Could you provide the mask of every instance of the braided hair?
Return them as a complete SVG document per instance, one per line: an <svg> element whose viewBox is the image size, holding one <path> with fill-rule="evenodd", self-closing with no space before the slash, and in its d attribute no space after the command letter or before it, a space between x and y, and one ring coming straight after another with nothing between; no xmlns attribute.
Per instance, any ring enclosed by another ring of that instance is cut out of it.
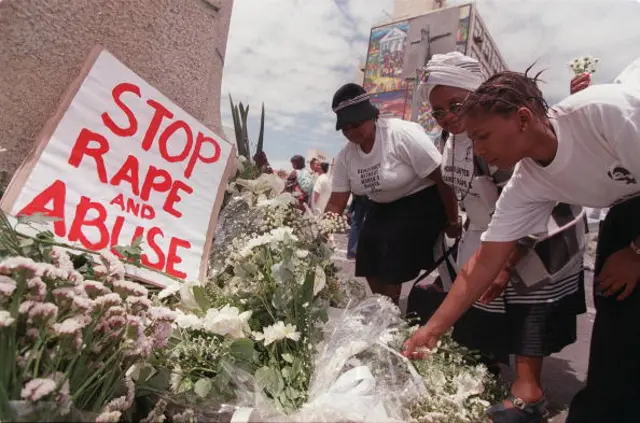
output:
<svg viewBox="0 0 640 423"><path fill-rule="evenodd" d="M471 93L464 105L463 113L472 114L479 111L494 114L508 115L522 107L526 107L539 118L547 117L549 108L538 86L539 78L543 71L539 72L534 76L529 75L532 65L523 73L508 71L496 73L479 86L477 90Z"/></svg>

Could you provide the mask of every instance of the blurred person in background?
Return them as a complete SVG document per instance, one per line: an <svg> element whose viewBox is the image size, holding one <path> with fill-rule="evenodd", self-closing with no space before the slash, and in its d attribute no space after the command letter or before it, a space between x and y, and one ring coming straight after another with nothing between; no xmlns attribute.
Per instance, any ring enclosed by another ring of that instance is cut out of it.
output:
<svg viewBox="0 0 640 423"><path fill-rule="evenodd" d="M303 210L305 209L305 205L309 205L310 196L313 190L314 182L312 175L305 166L305 158L299 155L295 155L291 159L293 170L287 178L285 186L285 191L293 194L298 199L298 207Z"/></svg>
<svg viewBox="0 0 640 423"><path fill-rule="evenodd" d="M317 215L323 214L328 203L331 192L331 179L329 173L329 163L320 163L318 166L320 170L320 174L316 179L314 186L310 204L312 212Z"/></svg>

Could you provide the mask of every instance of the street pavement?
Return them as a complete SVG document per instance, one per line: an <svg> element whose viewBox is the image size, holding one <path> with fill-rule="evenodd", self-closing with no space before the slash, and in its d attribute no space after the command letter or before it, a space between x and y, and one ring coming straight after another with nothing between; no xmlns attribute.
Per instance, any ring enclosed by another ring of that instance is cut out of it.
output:
<svg viewBox="0 0 640 423"><path fill-rule="evenodd" d="M588 250L585 256L585 282L587 306L587 313L578 317L578 326L577 341L560 352L545 359L543 371L543 385L550 404L551 414L548 423L564 423L570 402L575 393L583 387L585 381L588 363L589 345L595 314L592 297L593 263L593 252L597 233L593 233L588 236L590 240ZM342 276L354 279L355 262L346 259L346 236L342 235L335 236L336 249L333 260L340 269ZM503 374L507 382L512 376L510 369L505 367ZM403 295L407 295L413 283L407 283L403 288ZM595 229L595 225L590 225L591 229ZM367 285L363 279L362 283Z"/></svg>

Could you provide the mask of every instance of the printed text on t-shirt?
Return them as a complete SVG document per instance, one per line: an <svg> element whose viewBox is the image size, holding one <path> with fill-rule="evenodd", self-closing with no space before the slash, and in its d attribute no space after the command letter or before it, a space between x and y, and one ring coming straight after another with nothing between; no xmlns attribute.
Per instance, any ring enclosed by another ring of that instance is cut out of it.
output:
<svg viewBox="0 0 640 423"><path fill-rule="evenodd" d="M372 192L377 192L380 184L380 179L379 172L380 164L378 164L362 169L358 169L358 173L360 177L360 181L362 185L367 191Z"/></svg>

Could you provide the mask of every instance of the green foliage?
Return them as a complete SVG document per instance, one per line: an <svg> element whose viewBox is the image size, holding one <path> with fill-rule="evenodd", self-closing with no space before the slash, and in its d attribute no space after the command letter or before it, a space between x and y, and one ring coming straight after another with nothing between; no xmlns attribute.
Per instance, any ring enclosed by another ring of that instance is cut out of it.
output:
<svg viewBox="0 0 640 423"><path fill-rule="evenodd" d="M237 106L234 102L230 94L229 96L230 104L234 126L237 148L238 146L238 155L243 156L250 161L255 154L263 152L264 138L264 129L265 113L264 104L262 104L262 108L259 134L255 153L251 155L250 143L248 131L248 126L247 122L249 110L249 106L244 106L241 101Z"/></svg>

